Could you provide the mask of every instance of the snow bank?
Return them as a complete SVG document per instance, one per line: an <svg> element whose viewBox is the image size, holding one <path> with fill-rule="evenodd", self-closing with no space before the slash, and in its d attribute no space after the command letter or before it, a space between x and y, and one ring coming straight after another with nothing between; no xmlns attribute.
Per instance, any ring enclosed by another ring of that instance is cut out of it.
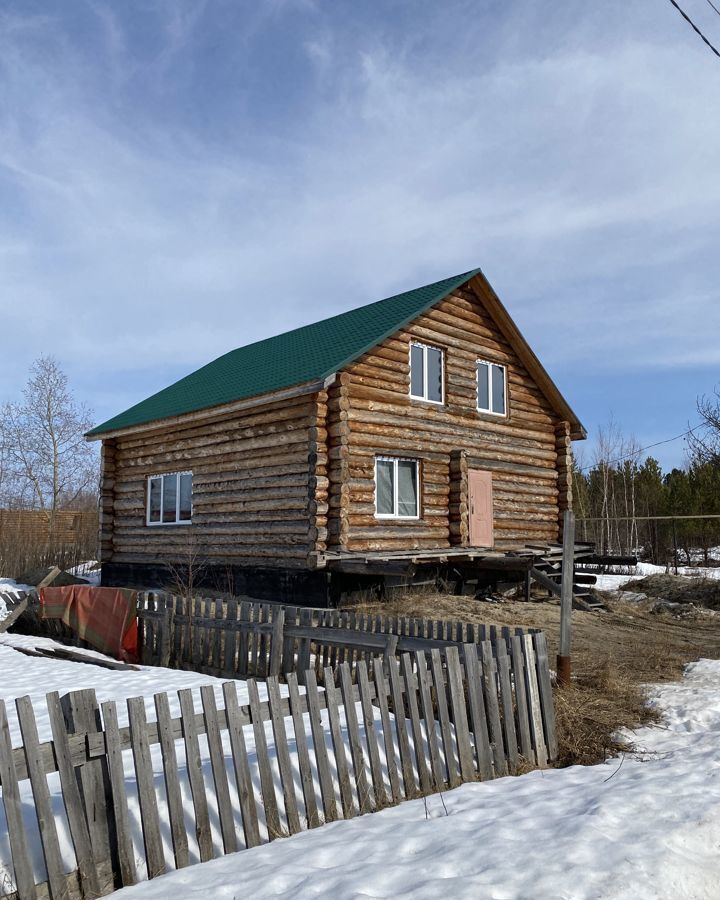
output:
<svg viewBox="0 0 720 900"><path fill-rule="evenodd" d="M689 666L684 682L654 687L652 700L666 713L665 725L643 729L632 736L643 753L596 766L533 772L521 777L463 786L440 797L417 801L348 822L335 823L275 843L177 872L117 893L118 900L158 900L174 895L199 900L241 897L434 898L567 898L591 900L717 900L720 888L720 662L706 660Z"/></svg>

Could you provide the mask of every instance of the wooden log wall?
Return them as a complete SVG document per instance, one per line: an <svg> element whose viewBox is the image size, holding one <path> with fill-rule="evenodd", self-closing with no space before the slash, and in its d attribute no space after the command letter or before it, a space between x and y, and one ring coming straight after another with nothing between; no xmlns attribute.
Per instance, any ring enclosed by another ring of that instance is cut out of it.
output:
<svg viewBox="0 0 720 900"><path fill-rule="evenodd" d="M327 497L328 491L326 441L327 394L320 392L233 413L213 420L193 420L166 428L116 438L114 451L105 440L103 494L103 561L117 563L168 563L180 566L224 563L303 568L308 565L309 554L324 547L327 536ZM193 472L193 500L192 525L146 525L147 476L180 471Z"/></svg>
<svg viewBox="0 0 720 900"><path fill-rule="evenodd" d="M560 422L555 428L558 477L558 486L559 528L562 529L564 511L572 508L572 447L569 422Z"/></svg>
<svg viewBox="0 0 720 900"><path fill-rule="evenodd" d="M475 287L460 289L347 368L342 386L342 397L348 399L347 416L328 428L329 458L336 454L343 464L330 472L330 496L336 495L346 483L349 497L337 505L343 512L332 529L337 546L355 551L441 548L467 542L467 499L460 484L453 484L465 471L457 450L465 450L473 458L466 464L493 471L495 547L510 550L531 541L557 541L560 505L557 427L565 427L515 352L485 310ZM420 459L422 516L420 520L378 520L374 514L374 460L378 454ZM445 402L442 406L409 398L409 342L414 339L445 350ZM508 416L504 418L476 411L476 361L478 357L507 366ZM562 493L563 502L568 502L569 493Z"/></svg>

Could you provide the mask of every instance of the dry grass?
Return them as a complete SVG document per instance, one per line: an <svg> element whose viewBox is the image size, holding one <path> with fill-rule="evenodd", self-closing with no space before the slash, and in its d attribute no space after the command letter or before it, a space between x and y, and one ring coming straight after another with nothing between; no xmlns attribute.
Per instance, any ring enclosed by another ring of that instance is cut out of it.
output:
<svg viewBox="0 0 720 900"><path fill-rule="evenodd" d="M617 736L620 729L633 730L658 719L658 713L647 705L644 684L680 678L685 664L702 657L720 658L720 625L711 620L685 621L650 614L631 603L616 603L606 612L573 612L572 686L554 691L559 743L558 766L596 763L621 750L630 749L630 743ZM559 628L559 606L555 601L489 603L433 592L418 591L383 602L362 603L352 607L358 612L437 619L458 619L466 622L542 628L547 636L552 666L556 653Z"/></svg>

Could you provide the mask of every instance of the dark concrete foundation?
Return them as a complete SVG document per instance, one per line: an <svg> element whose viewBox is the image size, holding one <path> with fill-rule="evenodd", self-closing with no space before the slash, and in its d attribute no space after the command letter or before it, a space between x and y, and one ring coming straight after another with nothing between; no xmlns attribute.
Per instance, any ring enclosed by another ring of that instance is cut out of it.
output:
<svg viewBox="0 0 720 900"><path fill-rule="evenodd" d="M119 563L106 563L102 565L101 585L143 589L161 589L176 593L187 592L189 584L201 594L226 593L236 596L244 595L255 599L280 602L294 605L324 607L332 605L332 596L329 573L323 570L316 570L203 565L198 572L192 572L192 580L180 567L172 570L163 565Z"/></svg>

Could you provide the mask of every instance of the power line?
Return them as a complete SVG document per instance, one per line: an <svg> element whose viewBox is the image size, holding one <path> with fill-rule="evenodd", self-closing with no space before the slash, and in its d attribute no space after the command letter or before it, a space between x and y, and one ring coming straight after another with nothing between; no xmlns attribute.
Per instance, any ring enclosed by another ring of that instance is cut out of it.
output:
<svg viewBox="0 0 720 900"><path fill-rule="evenodd" d="M716 13L720 16L720 9L711 1L713 0L706 0L706 1Z"/></svg>
<svg viewBox="0 0 720 900"><path fill-rule="evenodd" d="M714 54L720 59L720 53L705 36L690 18L682 9L675 0L668 0L677 10Z"/></svg>
<svg viewBox="0 0 720 900"><path fill-rule="evenodd" d="M648 445L618 458L606 461L601 461L598 463L594 463L576 470L581 473L597 468L600 465L610 466L638 456L648 450L674 441L684 437L694 432L697 428L701 427L702 423L698 423L697 425L676 436Z"/></svg>

